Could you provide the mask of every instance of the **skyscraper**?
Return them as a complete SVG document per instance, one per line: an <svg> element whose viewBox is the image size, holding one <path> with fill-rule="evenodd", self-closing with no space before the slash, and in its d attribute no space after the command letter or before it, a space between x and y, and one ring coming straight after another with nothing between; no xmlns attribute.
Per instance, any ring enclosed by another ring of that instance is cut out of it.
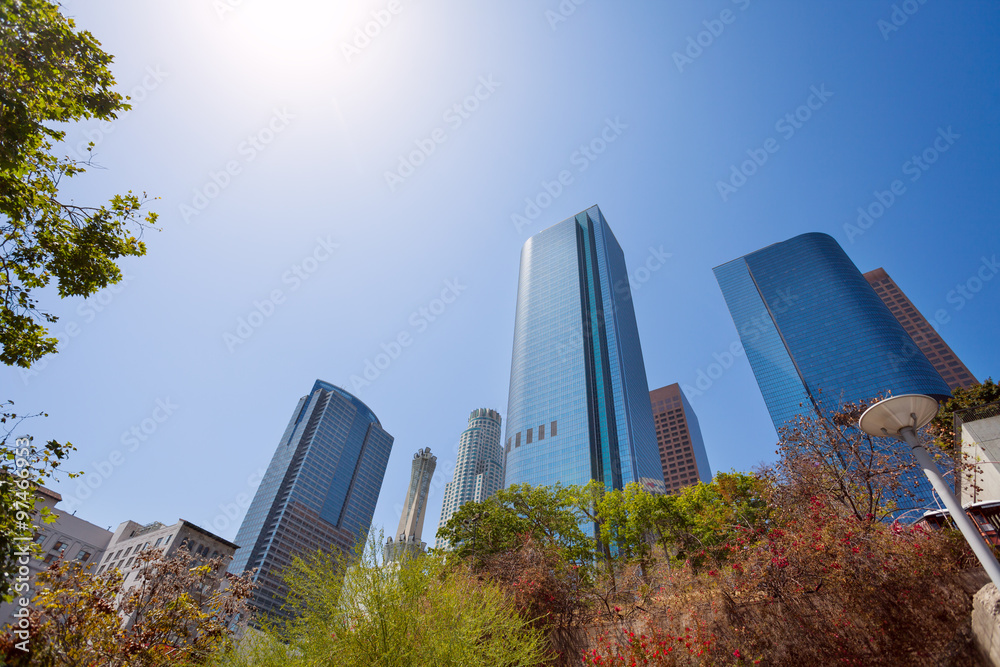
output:
<svg viewBox="0 0 1000 667"><path fill-rule="evenodd" d="M584 484L594 479L603 481L607 488L621 488L631 481L661 493L664 487L644 367L624 255L597 205L529 237L521 252L505 445L505 484Z"/></svg>
<svg viewBox="0 0 1000 667"><path fill-rule="evenodd" d="M472 411L468 420L468 426L460 436L456 464L452 481L446 484L443 505L439 525L444 526L454 513L465 503L470 501L481 502L503 487L503 478L501 438L501 416L496 410L481 408Z"/></svg>
<svg viewBox="0 0 1000 667"><path fill-rule="evenodd" d="M351 550L358 540L366 540L394 438L383 430L375 414L357 398L332 384L317 380L309 394L299 400L234 542L241 547L229 568L234 574L257 567L253 604L267 614L279 614L288 591L281 574L296 554L314 551Z"/></svg>
<svg viewBox="0 0 1000 667"><path fill-rule="evenodd" d="M939 373L952 389L970 386L977 383L976 379L936 331L881 267L863 274L865 278Z"/></svg>
<svg viewBox="0 0 1000 667"><path fill-rule="evenodd" d="M436 467L437 458L431 454L430 448L422 448L414 455L411 470L411 478L395 541L389 537L383 551L386 561L395 560L405 551L412 553L422 552L426 544L421 541L423 524L426 513L430 483Z"/></svg>
<svg viewBox="0 0 1000 667"><path fill-rule="evenodd" d="M698 421L689 402L678 384L673 384L650 391L650 396L665 486L669 493L683 487L701 482L710 483L712 475Z"/></svg>
<svg viewBox="0 0 1000 667"><path fill-rule="evenodd" d="M839 403L868 399L891 390L892 394L920 393L938 397L949 396L951 390L834 239L822 233L807 233L762 249L716 267L714 271L776 429L800 415L821 407L826 411L835 410Z"/></svg>

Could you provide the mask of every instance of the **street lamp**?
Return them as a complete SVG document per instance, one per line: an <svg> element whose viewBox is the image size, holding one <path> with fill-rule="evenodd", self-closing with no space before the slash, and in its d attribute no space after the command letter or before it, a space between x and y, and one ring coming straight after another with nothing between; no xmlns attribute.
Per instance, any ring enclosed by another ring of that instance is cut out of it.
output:
<svg viewBox="0 0 1000 667"><path fill-rule="evenodd" d="M919 441L916 430L928 424L938 412L938 402L929 396L917 394L906 394L883 400L869 407L862 415L859 421L860 429L870 435L878 437L888 436L898 438L910 446L913 454L953 519L994 584L1000 589L1000 565L948 486L944 481L926 449Z"/></svg>

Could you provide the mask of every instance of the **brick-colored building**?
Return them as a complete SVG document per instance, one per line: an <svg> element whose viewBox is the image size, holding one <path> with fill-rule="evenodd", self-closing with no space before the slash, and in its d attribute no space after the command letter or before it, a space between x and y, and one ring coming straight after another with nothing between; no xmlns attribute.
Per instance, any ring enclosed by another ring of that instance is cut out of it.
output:
<svg viewBox="0 0 1000 667"><path fill-rule="evenodd" d="M952 389L970 386L978 382L969 370L930 324L881 267L863 274L865 278L945 381Z"/></svg>
<svg viewBox="0 0 1000 667"><path fill-rule="evenodd" d="M650 397L664 480L667 492L676 491L685 486L711 481L712 475L697 418L678 383L650 391Z"/></svg>

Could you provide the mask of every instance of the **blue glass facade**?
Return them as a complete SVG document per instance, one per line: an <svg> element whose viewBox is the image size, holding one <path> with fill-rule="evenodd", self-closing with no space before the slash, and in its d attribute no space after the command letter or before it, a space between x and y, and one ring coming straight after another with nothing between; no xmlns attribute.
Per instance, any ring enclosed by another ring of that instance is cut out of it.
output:
<svg viewBox="0 0 1000 667"><path fill-rule="evenodd" d="M950 396L950 388L832 236L810 232L767 247L714 268L716 276L776 429L800 415L835 410L841 403L869 399L879 394L923 393L938 398ZM913 479L917 486L927 485L926 497L930 499L929 486L922 477Z"/></svg>
<svg viewBox="0 0 1000 667"><path fill-rule="evenodd" d="M621 488L633 480L656 492L663 492L663 479L630 289L622 250L596 205L533 236L522 247L505 442L505 485L528 483L533 485L584 484L593 479L603 480L607 488Z"/></svg>
<svg viewBox="0 0 1000 667"><path fill-rule="evenodd" d="M269 614L280 614L287 592L281 572L297 554L318 550L351 550L358 541L366 539L393 443L393 437L385 432L373 412L357 398L336 386L317 380L309 394L300 399L234 541L241 547L228 569L235 573L257 568L253 605Z"/></svg>

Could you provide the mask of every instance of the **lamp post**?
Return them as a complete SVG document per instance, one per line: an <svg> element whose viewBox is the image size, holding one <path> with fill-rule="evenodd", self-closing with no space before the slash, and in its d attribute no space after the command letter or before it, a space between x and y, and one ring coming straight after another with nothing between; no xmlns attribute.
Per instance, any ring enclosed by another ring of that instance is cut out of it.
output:
<svg viewBox="0 0 1000 667"><path fill-rule="evenodd" d="M860 429L870 435L878 437L889 436L898 438L911 447L911 451L956 524L994 584L1000 590L1000 565L951 490L944 481L926 449L919 441L916 430L928 424L938 412L938 402L929 396L917 394L906 394L883 400L869 407L862 415L859 421Z"/></svg>

